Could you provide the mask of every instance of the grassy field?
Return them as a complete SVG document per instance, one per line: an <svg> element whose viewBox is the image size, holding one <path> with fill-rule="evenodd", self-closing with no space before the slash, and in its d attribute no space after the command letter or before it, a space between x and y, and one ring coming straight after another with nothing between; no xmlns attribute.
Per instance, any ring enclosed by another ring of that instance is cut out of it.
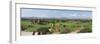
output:
<svg viewBox="0 0 100 44"><path fill-rule="evenodd" d="M75 33L88 33L92 32L92 20L76 20L68 19L64 20L60 19L21 19L21 29L22 31L31 32L46 32L51 34L56 33L61 33L59 34L68 33L75 32L73 31L79 30L79 31Z"/></svg>

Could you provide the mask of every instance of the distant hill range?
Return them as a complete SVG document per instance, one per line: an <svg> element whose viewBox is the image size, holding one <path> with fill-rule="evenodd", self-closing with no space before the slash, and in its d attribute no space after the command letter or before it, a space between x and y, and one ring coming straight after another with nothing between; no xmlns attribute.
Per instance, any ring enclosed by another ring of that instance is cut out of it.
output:
<svg viewBox="0 0 100 44"><path fill-rule="evenodd" d="M53 19L64 20L92 20L92 18L63 18L65 17L61 18L53 18L41 17L21 17L21 19L42 19L40 20L45 19Z"/></svg>

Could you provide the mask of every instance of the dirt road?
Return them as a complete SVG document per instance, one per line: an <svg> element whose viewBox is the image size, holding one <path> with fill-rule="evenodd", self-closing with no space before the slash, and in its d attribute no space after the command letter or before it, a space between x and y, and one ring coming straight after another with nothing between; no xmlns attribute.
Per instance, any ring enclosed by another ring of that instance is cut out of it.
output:
<svg viewBox="0 0 100 44"><path fill-rule="evenodd" d="M29 32L21 31L21 36L32 36L32 32Z"/></svg>

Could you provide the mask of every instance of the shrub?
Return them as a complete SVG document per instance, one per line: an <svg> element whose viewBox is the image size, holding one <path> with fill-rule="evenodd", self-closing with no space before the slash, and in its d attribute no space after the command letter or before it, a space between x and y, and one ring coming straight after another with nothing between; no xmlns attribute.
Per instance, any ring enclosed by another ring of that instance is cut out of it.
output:
<svg viewBox="0 0 100 44"><path fill-rule="evenodd" d="M88 27L86 27L79 32L81 33L87 33L92 32L92 29Z"/></svg>
<svg viewBox="0 0 100 44"><path fill-rule="evenodd" d="M48 28L49 29L48 27L41 27L36 30L39 32L49 32Z"/></svg>

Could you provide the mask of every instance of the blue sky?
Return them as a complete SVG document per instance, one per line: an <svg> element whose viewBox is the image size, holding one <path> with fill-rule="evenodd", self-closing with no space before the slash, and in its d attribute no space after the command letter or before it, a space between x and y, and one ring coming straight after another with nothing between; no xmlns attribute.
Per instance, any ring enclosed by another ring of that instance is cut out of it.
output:
<svg viewBox="0 0 100 44"><path fill-rule="evenodd" d="M30 8L21 8L21 17L24 17L22 18L27 17L38 17L51 18L63 18L76 19L91 19L92 17L92 11L80 10L67 10L53 9L46 9L32 8L28 9Z"/></svg>

